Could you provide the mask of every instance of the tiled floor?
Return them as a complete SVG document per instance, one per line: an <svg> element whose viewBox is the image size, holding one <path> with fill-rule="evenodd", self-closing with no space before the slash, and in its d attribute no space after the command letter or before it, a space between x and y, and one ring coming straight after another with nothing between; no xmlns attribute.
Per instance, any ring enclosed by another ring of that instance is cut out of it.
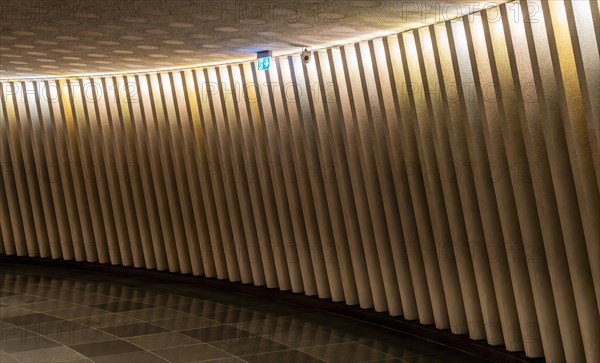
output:
<svg viewBox="0 0 600 363"><path fill-rule="evenodd" d="M0 266L0 363L23 362L144 362L282 362L480 362L476 357L412 336L319 311L288 304L263 300L242 294L194 288L186 284L165 284L142 279L125 278L121 276L71 270L4 264Z"/></svg>

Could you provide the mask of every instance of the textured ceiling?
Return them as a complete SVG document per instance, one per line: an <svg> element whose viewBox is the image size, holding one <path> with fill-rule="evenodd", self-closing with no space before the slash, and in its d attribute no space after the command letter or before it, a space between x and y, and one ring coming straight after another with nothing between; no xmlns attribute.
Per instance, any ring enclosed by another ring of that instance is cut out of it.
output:
<svg viewBox="0 0 600 363"><path fill-rule="evenodd" d="M258 1L170 0L165 1L151 0L127 1L99 0L61 1L47 0L0 0L0 77L5 79L26 77L59 76L151 70L248 60L254 58L257 51L270 49L276 54L299 52L302 46L317 48L367 39L465 15L504 1L500 0L483 2L468 0L455 1L335 0Z"/></svg>

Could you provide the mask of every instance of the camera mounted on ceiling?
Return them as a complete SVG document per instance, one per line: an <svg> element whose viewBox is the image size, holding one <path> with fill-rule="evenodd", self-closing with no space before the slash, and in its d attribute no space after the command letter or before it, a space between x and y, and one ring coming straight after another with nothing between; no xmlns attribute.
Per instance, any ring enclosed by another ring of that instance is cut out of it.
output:
<svg viewBox="0 0 600 363"><path fill-rule="evenodd" d="M303 62L306 64L310 63L310 62L312 58L312 52L310 47L303 47L303 49L301 55Z"/></svg>

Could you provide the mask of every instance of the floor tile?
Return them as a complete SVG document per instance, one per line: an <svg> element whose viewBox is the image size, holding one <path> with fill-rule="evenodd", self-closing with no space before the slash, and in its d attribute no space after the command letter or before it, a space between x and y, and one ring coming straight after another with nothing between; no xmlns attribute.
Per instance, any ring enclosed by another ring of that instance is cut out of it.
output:
<svg viewBox="0 0 600 363"><path fill-rule="evenodd" d="M182 331L180 333L187 335L204 342L211 342L225 340L236 340L248 337L253 335L246 331L238 329L234 327L227 325L217 325L219 326L214 326L197 329Z"/></svg>
<svg viewBox="0 0 600 363"><path fill-rule="evenodd" d="M231 325L243 330L245 330L257 335L272 335L276 333L289 330L291 325L293 326L292 322L291 317L287 316L281 316L277 317L269 317L265 319L255 320L236 323L232 323ZM310 326L307 326L308 329Z"/></svg>
<svg viewBox="0 0 600 363"><path fill-rule="evenodd" d="M16 359L7 353L0 351L0 362L5 363L19 363Z"/></svg>
<svg viewBox="0 0 600 363"><path fill-rule="evenodd" d="M123 338L124 337L128 337L144 335L160 333L167 331L167 329L149 323L143 322L139 322L141 323L136 323L124 325L121 325L110 327L100 329L110 334Z"/></svg>
<svg viewBox="0 0 600 363"><path fill-rule="evenodd" d="M285 350L289 350L290 347L263 337L250 337L248 338L244 338L212 342L210 344L229 353L236 356L240 356L261 353L271 352Z"/></svg>
<svg viewBox="0 0 600 363"><path fill-rule="evenodd" d="M240 322L258 320L265 319L265 314L253 312L245 310L239 309L229 309L225 310L222 310L199 315L212 320L218 321L224 323L236 323Z"/></svg>
<svg viewBox="0 0 600 363"><path fill-rule="evenodd" d="M75 296L66 300L76 304L87 305L91 305L104 304L114 302L122 300L116 297L100 295L92 293L87 294Z"/></svg>
<svg viewBox="0 0 600 363"><path fill-rule="evenodd" d="M419 355L408 357L403 357L401 361L408 363L489 363L489 361L485 360L469 354L456 351L445 351L447 352L442 352L430 354Z"/></svg>
<svg viewBox="0 0 600 363"><path fill-rule="evenodd" d="M37 313L37 311L26 308L24 307L28 305L22 305L18 306L12 306L4 307L0 308L0 319L4 320L6 318L23 315L28 315Z"/></svg>
<svg viewBox="0 0 600 363"><path fill-rule="evenodd" d="M183 316L188 315L180 311L162 307L155 307L151 308L145 309L126 311L119 314L135 318L141 320L147 321L160 320L179 316Z"/></svg>
<svg viewBox="0 0 600 363"><path fill-rule="evenodd" d="M186 302L188 303L193 301L193 298L167 293L163 294L157 293L144 292L134 296L129 300L140 302L147 304L158 306L171 307L171 306Z"/></svg>
<svg viewBox="0 0 600 363"><path fill-rule="evenodd" d="M86 317L100 315L105 314L106 310L99 309L86 306L82 306L78 307L59 310L48 312L48 314L66 319L73 319L82 317Z"/></svg>
<svg viewBox="0 0 600 363"><path fill-rule="evenodd" d="M169 363L168 361L153 353L144 351L135 351L137 352L122 353L124 354L107 355L95 357L92 358L93 361L99 363Z"/></svg>
<svg viewBox="0 0 600 363"><path fill-rule="evenodd" d="M371 324L367 324L356 321L351 321L351 323L343 326L333 326L328 331L332 334L340 336L348 340L357 341L361 341L376 339L388 339L396 337L404 338L408 335L394 330L388 329ZM326 330L325 328L320 330Z"/></svg>
<svg viewBox="0 0 600 363"><path fill-rule="evenodd" d="M216 322L212 320L192 315L183 316L167 319L157 320L153 320L152 324L164 327L170 330L187 330L201 328L218 325L223 325L219 322Z"/></svg>
<svg viewBox="0 0 600 363"><path fill-rule="evenodd" d="M83 328L64 331L59 333L43 335L46 337L67 346L114 340L115 338L114 336L103 331L89 327L83 326Z"/></svg>
<svg viewBox="0 0 600 363"><path fill-rule="evenodd" d="M207 360L212 359L232 357L230 355L208 344L197 344L188 346L163 349L154 351L157 354L171 362L176 363Z"/></svg>
<svg viewBox="0 0 600 363"><path fill-rule="evenodd" d="M116 313L128 311L141 309L145 309L153 307L152 305L145 304L138 302L127 300L123 300L125 301L121 301L109 303L94 305L92 307L105 310Z"/></svg>
<svg viewBox="0 0 600 363"><path fill-rule="evenodd" d="M36 323L25 325L22 327L30 332L41 335L47 338L52 339L61 335L84 327L83 325L75 323L71 321L61 319L61 320L52 321L48 322Z"/></svg>
<svg viewBox="0 0 600 363"><path fill-rule="evenodd" d="M225 358L213 359L196 361L190 362L193 363L201 363L199 362L206 363L247 363L246 361L236 357L228 357L230 358ZM274 362L270 362L268 363L272 363Z"/></svg>
<svg viewBox="0 0 600 363"><path fill-rule="evenodd" d="M140 322L138 319L132 318L119 314L107 312L105 314L96 316L73 319L71 321L88 326L99 329L114 326L129 324Z"/></svg>
<svg viewBox="0 0 600 363"><path fill-rule="evenodd" d="M21 327L18 327L11 324L0 322L0 342L11 340L19 339L26 336L35 334Z"/></svg>
<svg viewBox="0 0 600 363"><path fill-rule="evenodd" d="M370 361L367 363L406 363L406 361L399 358L388 358L386 359Z"/></svg>
<svg viewBox="0 0 600 363"><path fill-rule="evenodd" d="M35 293L38 296L44 297L50 301L58 300L63 301L70 301L76 296L81 294L80 292L75 290L57 289L51 288L53 289L44 290Z"/></svg>
<svg viewBox="0 0 600 363"><path fill-rule="evenodd" d="M323 363L324 361L297 350L289 350L283 351L266 353L255 355L243 356L242 359L249 363L260 363L275 362L298 363Z"/></svg>
<svg viewBox="0 0 600 363"><path fill-rule="evenodd" d="M141 278L113 276L60 269L52 269L30 266L0 266L0 348L10 352L0 352L1 363L17 363L17 354L23 362L52 360L90 363L94 361L106 363L140 362L151 363L210 361L214 363L298 362L443 363L474 363L482 361L475 357L413 336L321 311L235 293L207 288L200 289L192 284L178 284L158 283Z"/></svg>
<svg viewBox="0 0 600 363"><path fill-rule="evenodd" d="M97 342L75 345L70 347L87 357L94 357L106 355L111 355L118 354L127 353L135 351L140 351L143 349L123 340L113 340L111 341Z"/></svg>
<svg viewBox="0 0 600 363"><path fill-rule="evenodd" d="M42 362L46 363L61 362L69 362L77 360L87 360L84 356L77 352L65 346L57 346L57 347L14 353L13 355L18 361L23 363L27 362L36 363Z"/></svg>
<svg viewBox="0 0 600 363"><path fill-rule="evenodd" d="M368 347L356 342L349 342L343 343L304 348L300 349L301 351L330 363L362 362L392 358L395 358L384 353Z"/></svg>
<svg viewBox="0 0 600 363"><path fill-rule="evenodd" d="M418 355L447 351L449 348L445 346L423 339L418 338L407 334L403 337L397 336L393 338L383 339L366 340L361 342L363 344L374 349L379 350L391 355L401 358Z"/></svg>
<svg viewBox="0 0 600 363"><path fill-rule="evenodd" d="M193 302L178 304L169 307L175 310L194 315L198 315L209 314L214 313L218 311L228 310L234 308L228 305L220 304L209 301L203 301L199 300Z"/></svg>
<svg viewBox="0 0 600 363"><path fill-rule="evenodd" d="M199 344L200 341L189 336L176 332L165 332L162 333L140 336L126 338L129 342L149 350L153 350L188 345Z"/></svg>
<svg viewBox="0 0 600 363"><path fill-rule="evenodd" d="M5 318L2 319L4 322L18 326L22 326L30 324L49 322L51 321L64 320L59 317L41 313L34 313L32 314L22 315Z"/></svg>
<svg viewBox="0 0 600 363"><path fill-rule="evenodd" d="M37 302L48 300L47 298L41 296L25 295L15 295L3 297L0 297L0 303L12 306L17 305L27 304Z"/></svg>
<svg viewBox="0 0 600 363"><path fill-rule="evenodd" d="M265 314L293 315L301 314L306 312L306 309L298 306L281 302L272 302L263 302L257 305L246 307L243 309L250 311Z"/></svg>
<svg viewBox="0 0 600 363"><path fill-rule="evenodd" d="M59 346L59 344L50 340L40 336L30 335L16 339L2 342L2 350L10 354L20 352L48 348L52 347Z"/></svg>
<svg viewBox="0 0 600 363"><path fill-rule="evenodd" d="M289 326L289 329L284 331L280 331L276 333L263 335L263 336L294 348L301 348L305 347L329 344L339 343L348 341L341 337L330 334L322 333L310 328L305 329L305 328L298 326Z"/></svg>
<svg viewBox="0 0 600 363"><path fill-rule="evenodd" d="M23 308L34 310L41 312L45 312L55 310L59 310L71 308L77 305L66 301L58 300L49 300L46 301L22 305Z"/></svg>

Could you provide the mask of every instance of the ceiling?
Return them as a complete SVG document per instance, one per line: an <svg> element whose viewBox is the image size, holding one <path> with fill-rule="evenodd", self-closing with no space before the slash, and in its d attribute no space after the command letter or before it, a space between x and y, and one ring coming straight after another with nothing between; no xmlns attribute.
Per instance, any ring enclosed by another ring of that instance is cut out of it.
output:
<svg viewBox="0 0 600 363"><path fill-rule="evenodd" d="M450 19L479 10L483 3L477 0L445 1L347 0L242 1L238 0L78 0L0 0L0 78L7 79L31 77L64 76L142 71L214 64L254 59L257 51L272 50L274 55L299 52L302 46L310 46L314 49L372 38ZM486 0L485 5L505 2L505 0Z"/></svg>

